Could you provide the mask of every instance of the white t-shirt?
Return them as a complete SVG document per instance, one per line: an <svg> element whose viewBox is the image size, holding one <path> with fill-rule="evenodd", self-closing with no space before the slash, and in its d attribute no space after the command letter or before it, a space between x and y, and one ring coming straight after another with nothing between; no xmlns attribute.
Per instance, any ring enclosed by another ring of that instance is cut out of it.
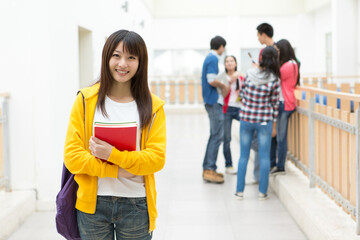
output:
<svg viewBox="0 0 360 240"><path fill-rule="evenodd" d="M103 178L98 178L98 186L97 195L105 196L128 197L146 197L144 177L142 176L137 176L133 178L111 178L107 177ZM127 103L119 103L112 100L106 96L105 101L105 106L108 117L104 117L100 109L96 108L94 117L94 121L103 122L138 122L137 137L137 144L136 148L138 152L140 149L140 130L139 125L140 125L138 109L135 101Z"/></svg>
<svg viewBox="0 0 360 240"><path fill-rule="evenodd" d="M240 108L242 104L240 102L236 102L238 95L236 92L236 82L233 82L230 86L230 95L229 99L228 106L239 108ZM230 80L230 76L229 76L224 72L217 76L218 80L227 85L229 85ZM218 90L218 95L219 95L217 103L224 105L224 98L221 93L221 91L220 89L216 89ZM239 79L238 81L240 81Z"/></svg>

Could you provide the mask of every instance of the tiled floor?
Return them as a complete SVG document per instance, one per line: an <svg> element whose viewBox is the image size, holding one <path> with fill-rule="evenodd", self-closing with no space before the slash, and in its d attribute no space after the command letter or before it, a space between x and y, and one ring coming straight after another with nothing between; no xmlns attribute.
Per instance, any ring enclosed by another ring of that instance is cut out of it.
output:
<svg viewBox="0 0 360 240"><path fill-rule="evenodd" d="M182 114L178 113L168 113L167 118L167 162L165 168L157 174L158 210L159 216L157 222L157 228L154 232L153 240L213 240L302 240L307 239L275 195L269 189L270 199L263 201L257 201L258 185L250 184L246 186L244 200L240 201L233 197L236 184L236 176L225 175L225 184L210 184L202 181L202 162L209 133L208 119L205 113ZM56 232L54 220L55 213L51 212L40 213L36 212L8 240L19 240L32 239L36 240L49 239L62 239ZM235 164L239 155L238 136L237 130L240 123L234 122L232 149ZM218 163L219 171L224 173L224 160L221 149L219 153ZM249 161L247 181L252 179L252 161Z"/></svg>

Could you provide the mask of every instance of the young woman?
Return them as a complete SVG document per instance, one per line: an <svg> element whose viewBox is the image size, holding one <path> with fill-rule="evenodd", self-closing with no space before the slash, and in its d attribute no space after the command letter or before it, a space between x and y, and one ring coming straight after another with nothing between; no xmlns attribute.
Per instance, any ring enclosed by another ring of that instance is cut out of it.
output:
<svg viewBox="0 0 360 240"><path fill-rule="evenodd" d="M144 41L137 33L125 30L121 30L112 34L107 40L103 49L100 78L98 82L90 87L80 90L72 109L65 143L64 160L66 166L75 176L75 180L79 186L76 203L78 227L82 239L116 239L132 239L151 239L157 215L156 206L156 195L154 173L162 169L165 162L166 136L165 114L163 108L164 102L150 93L148 86L148 60L147 49ZM94 137L92 129L95 121L106 122L138 122L138 128L137 151L120 151L106 142Z"/></svg>
<svg viewBox="0 0 360 240"><path fill-rule="evenodd" d="M233 167L230 145L231 139L231 133L232 123L233 119L240 121L239 112L241 104L239 101L237 101L239 93L240 79L236 77L232 77L237 70L237 62L235 56L225 56L225 72L219 74L218 79L220 81L227 85L230 85L230 91L225 99L220 93L218 101L223 107L223 111L225 115L224 122L224 133L223 152L225 159L225 164L226 170L224 171L228 174L236 174L236 171Z"/></svg>
<svg viewBox="0 0 360 240"><path fill-rule="evenodd" d="M296 101L295 97L294 92L296 85L299 85L300 79L299 70L300 64L297 60L293 49L291 45L288 40L283 39L275 43L275 47L280 51L279 57L281 78L281 88L279 109L279 113L277 123L277 131L276 142L272 141L271 152L271 167L276 167L271 173L275 175L281 174L285 174L285 163L287 152L287 140L288 120L293 112L295 111L296 105ZM276 154L278 158L277 165L276 162Z"/></svg>
<svg viewBox="0 0 360 240"><path fill-rule="evenodd" d="M276 135L276 123L278 111L280 84L279 79L280 75L277 50L271 46L267 46L262 52L262 58L259 67L252 68L248 70L244 82L241 87L240 96L241 96L243 105L240 110L240 157L238 165L237 184L235 196L243 200L245 184L245 177L252 139L255 131L257 132L258 146L260 166L259 193L258 200L264 200L268 198L267 194L270 168L270 148L272 135Z"/></svg>

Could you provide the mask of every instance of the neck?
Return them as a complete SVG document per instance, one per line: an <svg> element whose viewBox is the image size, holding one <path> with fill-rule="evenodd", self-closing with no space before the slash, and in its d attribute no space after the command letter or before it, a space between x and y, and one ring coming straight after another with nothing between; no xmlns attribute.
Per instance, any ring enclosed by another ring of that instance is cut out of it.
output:
<svg viewBox="0 0 360 240"><path fill-rule="evenodd" d="M274 42L272 38L271 38L267 39L267 40L265 44L267 46L273 46L274 44Z"/></svg>
<svg viewBox="0 0 360 240"><path fill-rule="evenodd" d="M227 73L227 75L232 76L230 75L234 75L232 74L236 71L234 70L228 70Z"/></svg>
<svg viewBox="0 0 360 240"><path fill-rule="evenodd" d="M130 102L134 100L134 99L131 92L130 87L131 82L129 81L124 83L114 82L109 93L108 92L108 97L113 100L117 102L124 103Z"/></svg>
<svg viewBox="0 0 360 240"><path fill-rule="evenodd" d="M220 55L219 50L212 49L220 56L221 54Z"/></svg>

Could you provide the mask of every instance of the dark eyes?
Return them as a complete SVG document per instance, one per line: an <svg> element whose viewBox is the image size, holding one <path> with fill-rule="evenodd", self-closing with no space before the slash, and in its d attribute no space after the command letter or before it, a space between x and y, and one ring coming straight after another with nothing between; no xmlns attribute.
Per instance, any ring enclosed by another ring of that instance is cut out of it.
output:
<svg viewBox="0 0 360 240"><path fill-rule="evenodd" d="M129 56L128 59L133 60L137 59L136 58L135 56ZM112 57L114 57L119 58L120 56L120 55L115 53L115 54L112 55Z"/></svg>

